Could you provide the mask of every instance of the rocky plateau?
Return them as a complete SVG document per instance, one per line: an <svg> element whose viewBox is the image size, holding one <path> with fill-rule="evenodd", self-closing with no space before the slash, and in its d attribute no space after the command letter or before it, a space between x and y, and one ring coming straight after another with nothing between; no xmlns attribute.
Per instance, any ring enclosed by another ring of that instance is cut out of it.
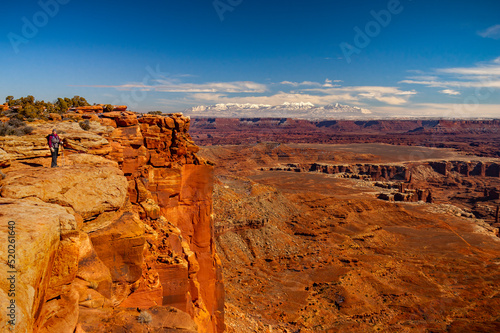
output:
<svg viewBox="0 0 500 333"><path fill-rule="evenodd" d="M5 240L0 250L3 277L0 283L0 305L6 310L13 298L16 303L16 325L8 324L7 310L1 313L0 330L20 332L237 332L500 332L500 240L499 236L500 174L498 120L457 121L445 120L352 120L311 121L282 118L189 118L179 114L157 115L133 113L121 107L110 112L89 108L78 109L46 122L33 122L31 135L0 137L0 236ZM59 158L60 167L52 169L45 136L57 127L66 147ZM15 230L15 262L9 262L8 234ZM15 274L15 297L9 296L12 286L6 274ZM77 123L88 118L91 129L85 130Z"/></svg>
<svg viewBox="0 0 500 333"><path fill-rule="evenodd" d="M33 133L23 136L0 137L0 163L2 170L0 185L0 233L3 240L0 253L3 278L0 283L0 304L5 310L14 300L16 309L14 321L8 322L7 311L1 311L0 331L30 332L222 332L224 328L224 291L220 261L215 251L212 210L213 166L195 155L198 149L188 134L190 119L179 114L164 116L143 115L125 111L114 111L99 115L79 112L64 116L66 120L32 123ZM56 128L65 142L58 168L50 168L50 154L45 136ZM75 120L92 119L89 130L85 130ZM9 231L13 236L15 248L7 248ZM15 277L9 283L6 274Z"/></svg>

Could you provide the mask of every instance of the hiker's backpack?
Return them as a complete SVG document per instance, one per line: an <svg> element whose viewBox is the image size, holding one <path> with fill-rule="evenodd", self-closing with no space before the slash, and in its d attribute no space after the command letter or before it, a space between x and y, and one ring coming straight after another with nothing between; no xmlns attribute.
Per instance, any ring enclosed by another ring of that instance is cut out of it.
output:
<svg viewBox="0 0 500 333"><path fill-rule="evenodd" d="M53 134L50 134L46 136L48 146L50 147L51 145L50 146L50 142L52 135ZM57 146L61 146L62 145L62 141L60 139L60 141L57 145Z"/></svg>

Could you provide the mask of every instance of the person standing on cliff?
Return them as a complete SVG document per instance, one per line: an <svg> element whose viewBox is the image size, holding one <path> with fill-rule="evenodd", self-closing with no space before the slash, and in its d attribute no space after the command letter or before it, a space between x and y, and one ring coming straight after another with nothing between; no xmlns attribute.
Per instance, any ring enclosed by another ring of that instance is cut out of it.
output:
<svg viewBox="0 0 500 333"><path fill-rule="evenodd" d="M59 149L59 146L62 142L56 131L56 129L53 129L51 134L48 137L48 142L51 153L52 159L51 167L54 168L54 167L58 167L57 162L58 153Z"/></svg>

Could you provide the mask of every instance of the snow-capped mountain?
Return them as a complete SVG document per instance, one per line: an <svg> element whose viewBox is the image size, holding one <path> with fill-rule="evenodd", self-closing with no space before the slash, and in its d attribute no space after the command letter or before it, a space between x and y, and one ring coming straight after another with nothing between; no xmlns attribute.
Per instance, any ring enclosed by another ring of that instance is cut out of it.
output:
<svg viewBox="0 0 500 333"><path fill-rule="evenodd" d="M355 118L362 118L372 114L370 110L361 108L337 103L324 106L317 106L309 102L292 103L286 102L280 105L254 104L243 104L233 103L204 106L203 105L190 108L185 110L184 114L192 116L215 117L233 117L237 118L268 117L283 117L307 119Z"/></svg>

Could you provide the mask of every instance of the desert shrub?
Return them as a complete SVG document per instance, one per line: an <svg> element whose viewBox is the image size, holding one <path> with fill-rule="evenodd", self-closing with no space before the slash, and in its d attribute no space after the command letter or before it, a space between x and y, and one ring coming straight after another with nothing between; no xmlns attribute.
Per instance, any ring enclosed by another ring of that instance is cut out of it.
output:
<svg viewBox="0 0 500 333"><path fill-rule="evenodd" d="M1 122L0 123L0 136L3 136L16 135L16 128L8 125L8 124Z"/></svg>
<svg viewBox="0 0 500 333"><path fill-rule="evenodd" d="M33 130L33 127L29 126L24 126L22 127L21 127L17 130L19 130L23 133L20 135L24 135L31 134Z"/></svg>
<svg viewBox="0 0 500 333"><path fill-rule="evenodd" d="M104 111L107 112L112 112L114 108L113 105L109 104L108 104L104 106Z"/></svg>
<svg viewBox="0 0 500 333"><path fill-rule="evenodd" d="M33 130L32 126L27 126L21 121L22 124L20 125L16 121L20 121L17 119L13 118L6 123L0 122L0 136L7 136L11 135L22 136L28 134L30 134ZM12 119L16 119L13 123L17 124L16 125L8 124L10 123Z"/></svg>
<svg viewBox="0 0 500 333"><path fill-rule="evenodd" d="M26 126L26 125L23 121L18 118L11 118L7 123L8 125L16 128Z"/></svg>
<svg viewBox="0 0 500 333"><path fill-rule="evenodd" d="M148 114L157 115L162 115L162 111L149 111Z"/></svg>
<svg viewBox="0 0 500 333"><path fill-rule="evenodd" d="M88 131L90 128L90 122L87 118L86 120L79 122L80 127L85 130Z"/></svg>
<svg viewBox="0 0 500 333"><path fill-rule="evenodd" d="M141 311L137 319L139 323L148 323L152 321L152 316L149 312L145 311Z"/></svg>

